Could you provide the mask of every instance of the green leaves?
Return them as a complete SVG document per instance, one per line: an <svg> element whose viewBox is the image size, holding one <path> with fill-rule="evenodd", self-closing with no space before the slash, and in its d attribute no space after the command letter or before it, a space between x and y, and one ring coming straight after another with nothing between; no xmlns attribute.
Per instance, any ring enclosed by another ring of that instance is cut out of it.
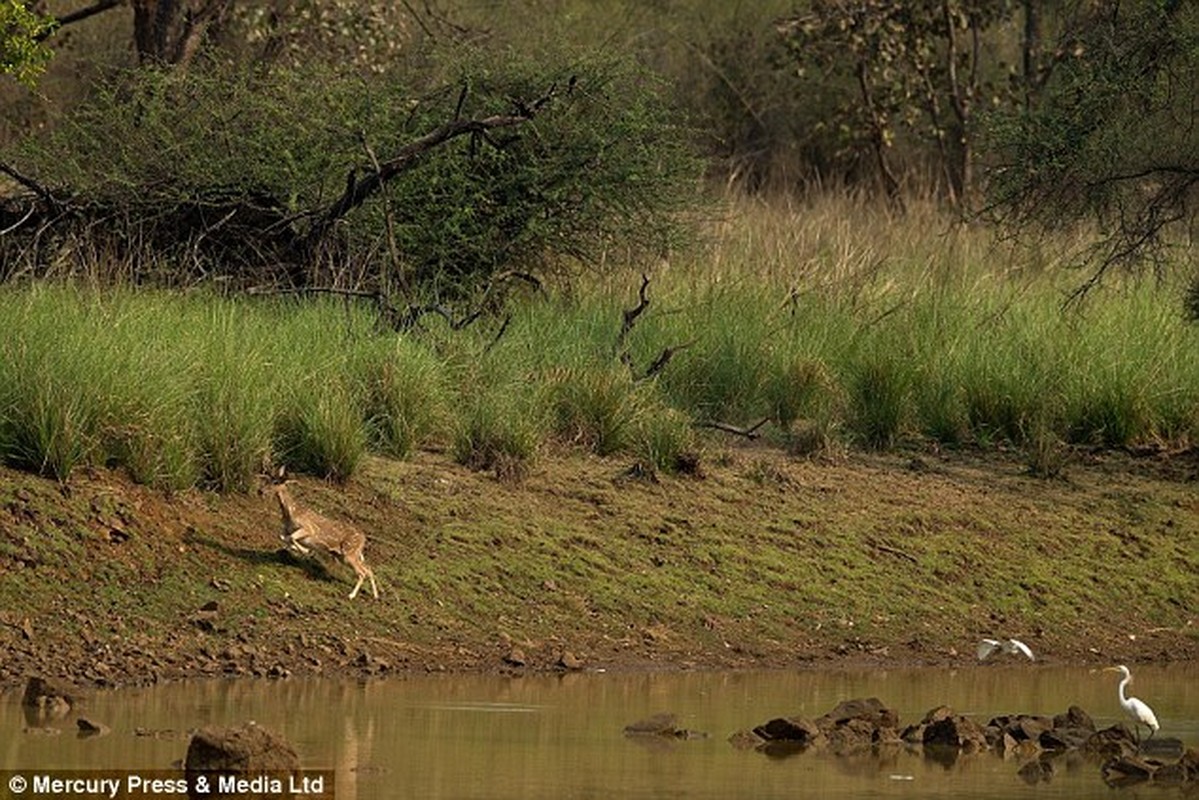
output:
<svg viewBox="0 0 1199 800"><path fill-rule="evenodd" d="M978 41L983 33L1012 16L1012 3L1007 0L922 0L913 3L896 0L866 0L860 3L843 0L814 0L810 11L780 23L779 30L799 66L812 66L830 75L852 76L857 93L846 95L839 110L848 136L848 148L872 148L892 196L898 188L886 162L901 130L910 131L936 145L951 195L958 198L970 192L970 141L974 135L974 109L981 101L998 102L1009 97L1008 87L989 82Z"/></svg>
<svg viewBox="0 0 1199 800"><path fill-rule="evenodd" d="M45 69L53 53L40 39L57 25L53 18L39 15L28 8L23 0L0 0L0 74L11 75L19 82L31 88Z"/></svg>

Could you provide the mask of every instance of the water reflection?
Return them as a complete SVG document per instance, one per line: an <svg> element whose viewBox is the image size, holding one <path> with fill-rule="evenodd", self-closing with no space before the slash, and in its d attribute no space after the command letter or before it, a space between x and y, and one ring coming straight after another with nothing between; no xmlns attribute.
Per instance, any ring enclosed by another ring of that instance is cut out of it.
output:
<svg viewBox="0 0 1199 800"><path fill-rule="evenodd" d="M901 746L841 756L812 750L781 759L735 748L726 737L780 715L820 716L846 698L876 696L899 712L901 725L918 721L930 709L943 703L982 722L1003 713L1057 714L1076 704L1090 712L1100 728L1123 719L1110 673L1035 665L996 665L957 670L870 670L817 672L580 674L518 677L454 676L399 678L363 683L301 680L204 682L95 694L87 704L86 715L112 729L107 735L76 739L74 714L47 725L63 734L31 733L16 692L0 696L0 768L167 768L185 753L188 730L208 724L240 724L251 719L282 732L299 750L306 766L336 769L340 800L399 797L460 798L598 797L779 798L803 794L824 797L1112 797L1093 764L1074 755L1018 771L1035 759L979 754L930 759ZM1165 735L1199 746L1199 664L1136 668L1138 692L1157 712ZM664 711L676 713L679 727L709 734L708 738L663 740L664 746L646 747L621 733L628 723ZM1152 794L1168 798L1177 789Z"/></svg>

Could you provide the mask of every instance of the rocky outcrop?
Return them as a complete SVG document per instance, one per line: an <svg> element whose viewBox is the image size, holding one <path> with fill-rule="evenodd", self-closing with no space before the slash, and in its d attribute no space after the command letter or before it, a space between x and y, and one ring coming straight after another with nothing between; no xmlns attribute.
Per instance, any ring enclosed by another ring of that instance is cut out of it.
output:
<svg viewBox="0 0 1199 800"><path fill-rule="evenodd" d="M922 743L927 747L944 747L967 752L978 752L987 749L988 745L985 733L981 725L968 717L956 714L952 714L926 724L922 733Z"/></svg>
<svg viewBox="0 0 1199 800"><path fill-rule="evenodd" d="M1037 715L1008 715L992 718L984 729L989 745L1004 755L1045 751L1057 752L1082 748L1095 732L1094 724L1089 715L1077 706L1072 706L1065 712L1052 717Z"/></svg>
<svg viewBox="0 0 1199 800"><path fill-rule="evenodd" d="M949 706L939 706L929 711L919 723L906 727L899 736L906 743L974 752L987 749L989 745L986 733L982 727L972 720L956 713Z"/></svg>
<svg viewBox="0 0 1199 800"><path fill-rule="evenodd" d="M809 746L817 743L824 744L823 734L815 722L803 717L790 717L788 718L776 718L754 728L752 733L763 741L785 741L794 742L804 746Z"/></svg>
<svg viewBox="0 0 1199 800"><path fill-rule="evenodd" d="M1184 751L1181 741L1160 737L1139 743L1123 724L1096 731L1092 718L1077 705L1054 717L1024 714L997 716L984 726L944 705L932 709L917 723L899 730L899 715L876 698L845 700L825 715L812 719L800 716L776 717L750 730L737 731L728 738L737 749L753 749L770 756L788 756L816 748L842 755L868 750L879 753L881 747L894 744L920 748L926 757L949 765L961 755L989 751L1019 760L1018 776L1030 785L1052 780L1067 753L1074 759L1089 757L1101 765L1104 780L1114 786L1146 781L1171 784L1199 782L1199 752L1193 749Z"/></svg>
<svg viewBox="0 0 1199 800"><path fill-rule="evenodd" d="M748 731L738 731L729 738L732 743L739 748L753 748L774 756L795 754L812 747L826 748L841 755L886 744L899 744L900 740L897 732L898 714L876 698L844 700L830 711L815 719L799 716L774 718Z"/></svg>
<svg viewBox="0 0 1199 800"><path fill-rule="evenodd" d="M1103 758L1101 772L1106 783L1115 788L1149 781L1162 784L1199 783L1199 750L1185 749L1181 741L1166 737L1138 743L1125 726L1118 725L1096 732L1083 748L1086 752Z"/></svg>

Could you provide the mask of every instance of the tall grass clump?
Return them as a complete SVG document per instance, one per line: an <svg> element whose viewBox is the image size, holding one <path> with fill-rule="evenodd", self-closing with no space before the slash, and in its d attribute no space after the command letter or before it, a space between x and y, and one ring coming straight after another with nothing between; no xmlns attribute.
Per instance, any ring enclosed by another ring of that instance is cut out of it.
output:
<svg viewBox="0 0 1199 800"><path fill-rule="evenodd" d="M1173 398L1189 395L1194 409L1195 383L1186 381L1186 375L1195 376L1195 361L1181 335L1184 330L1172 309L1154 301L1146 290L1121 292L1119 298L1091 310L1075 322L1079 334L1069 345L1068 360L1087 367L1065 376L1063 420L1064 436L1073 443L1112 447L1176 437L1179 432Z"/></svg>
<svg viewBox="0 0 1199 800"><path fill-rule="evenodd" d="M697 435L689 417L681 411L665 405L653 405L638 417L634 431L633 453L643 462L657 471L672 473L682 470L688 465L696 465L699 457Z"/></svg>
<svg viewBox="0 0 1199 800"><path fill-rule="evenodd" d="M553 371L548 375L546 388L554 432L559 438L600 455L609 455L629 447L640 408L639 400L629 369L622 364L601 365L579 369L565 368Z"/></svg>
<svg viewBox="0 0 1199 800"><path fill-rule="evenodd" d="M455 386L454 403L455 413L452 419L452 453L455 460L471 469L494 472L498 477L516 479L522 478L536 457L540 445L550 429L544 393L534 377L538 372L529 369L527 351L519 335L489 352L468 351L455 354L454 376Z"/></svg>
<svg viewBox="0 0 1199 800"><path fill-rule="evenodd" d="M356 365L360 353L369 351L375 338L370 318L350 307L322 299L317 301L280 303L263 310L277 319L269 346L270 368L277 387L274 415L274 451L278 460L296 470L343 482L351 476L368 449L368 431L366 423L365 394Z"/></svg>
<svg viewBox="0 0 1199 800"><path fill-rule="evenodd" d="M849 429L869 447L875 449L885 449L894 445L900 435L907 416L911 385L911 372L901 359L895 359L893 354L872 353L865 354L859 361L849 366L846 378L849 416L847 422Z"/></svg>
<svg viewBox="0 0 1199 800"><path fill-rule="evenodd" d="M199 321L202 338L196 343L192 398L198 460L201 466L201 482L219 491L246 491L253 486L258 476L271 461L276 405L282 386L271 369L270 351L265 346L273 332L272 327L251 314L242 315L231 303L215 302Z"/></svg>
<svg viewBox="0 0 1199 800"><path fill-rule="evenodd" d="M358 358L357 379L362 385L363 407L369 444L374 451L396 458L406 458L439 433L446 424L452 402L446 365L436 357L432 351L406 337L378 339L363 348Z"/></svg>
<svg viewBox="0 0 1199 800"><path fill-rule="evenodd" d="M0 303L4 327L11 333L0 349L0 444L6 462L63 480L76 468L84 465L118 464L127 468L136 481L171 489L191 485L197 476L191 439L191 421L178 370L185 370L158 347L154 307L124 308L94 302L76 290L47 287L23 295L9 294Z"/></svg>
<svg viewBox="0 0 1199 800"><path fill-rule="evenodd" d="M200 466L196 458L194 422L190 400L191 359L189 350L170 339L164 328L175 309L161 297L135 297L120 295L101 303L93 301L89 304L90 325L101 348L106 365L96 383L104 407L101 429L105 464L124 466L136 482L178 490L191 486L198 480Z"/></svg>
<svg viewBox="0 0 1199 800"><path fill-rule="evenodd" d="M739 424L766 412L762 389L770 368L771 342L778 334L778 321L770 314L772 302L753 289L742 286L713 286L696 290L689 287L662 299L659 304L669 312L644 323L644 330L638 333L637 363L650 364L665 347L683 347L659 376L660 387L671 404L700 420Z"/></svg>
<svg viewBox="0 0 1199 800"><path fill-rule="evenodd" d="M304 472L341 482L351 477L366 452L367 441L362 411L356 398L340 377L330 377L327 381L311 381L312 391L291 397L291 402L281 409L275 425L274 449L280 462L299 472Z"/></svg>
<svg viewBox="0 0 1199 800"><path fill-rule="evenodd" d="M494 471L499 478L519 478L523 476L535 458L541 438L542 429L534 403L528 392L522 392L518 387L498 387L484 393L462 398L460 415L456 425L453 443L453 454L456 461L472 469L483 471Z"/></svg>
<svg viewBox="0 0 1199 800"><path fill-rule="evenodd" d="M87 396L80 392L80 385L86 381L86 365L78 352L68 354L56 352L48 339L42 347L22 339L5 342L0 370L0 445L5 461L11 465L65 481L74 469L88 461L97 445L98 438L96 409Z"/></svg>
<svg viewBox="0 0 1199 800"><path fill-rule="evenodd" d="M763 382L762 391L768 415L785 434L789 434L799 420L821 418L830 403L832 379L824 363L820 360L791 352L784 352L770 366Z"/></svg>

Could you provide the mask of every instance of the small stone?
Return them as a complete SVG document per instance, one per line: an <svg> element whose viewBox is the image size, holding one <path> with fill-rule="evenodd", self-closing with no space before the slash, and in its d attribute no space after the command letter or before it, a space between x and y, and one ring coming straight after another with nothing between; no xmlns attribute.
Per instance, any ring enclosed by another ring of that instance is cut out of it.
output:
<svg viewBox="0 0 1199 800"><path fill-rule="evenodd" d="M76 721L80 737L101 736L110 732L110 728L103 724L95 721L87 717L79 717Z"/></svg>
<svg viewBox="0 0 1199 800"><path fill-rule="evenodd" d="M584 663L569 650L564 650L556 663L557 666L563 669L574 671L583 669Z"/></svg>
<svg viewBox="0 0 1199 800"><path fill-rule="evenodd" d="M626 725L623 732L627 735L660 735L673 736L678 731L676 714L667 712L662 712Z"/></svg>

